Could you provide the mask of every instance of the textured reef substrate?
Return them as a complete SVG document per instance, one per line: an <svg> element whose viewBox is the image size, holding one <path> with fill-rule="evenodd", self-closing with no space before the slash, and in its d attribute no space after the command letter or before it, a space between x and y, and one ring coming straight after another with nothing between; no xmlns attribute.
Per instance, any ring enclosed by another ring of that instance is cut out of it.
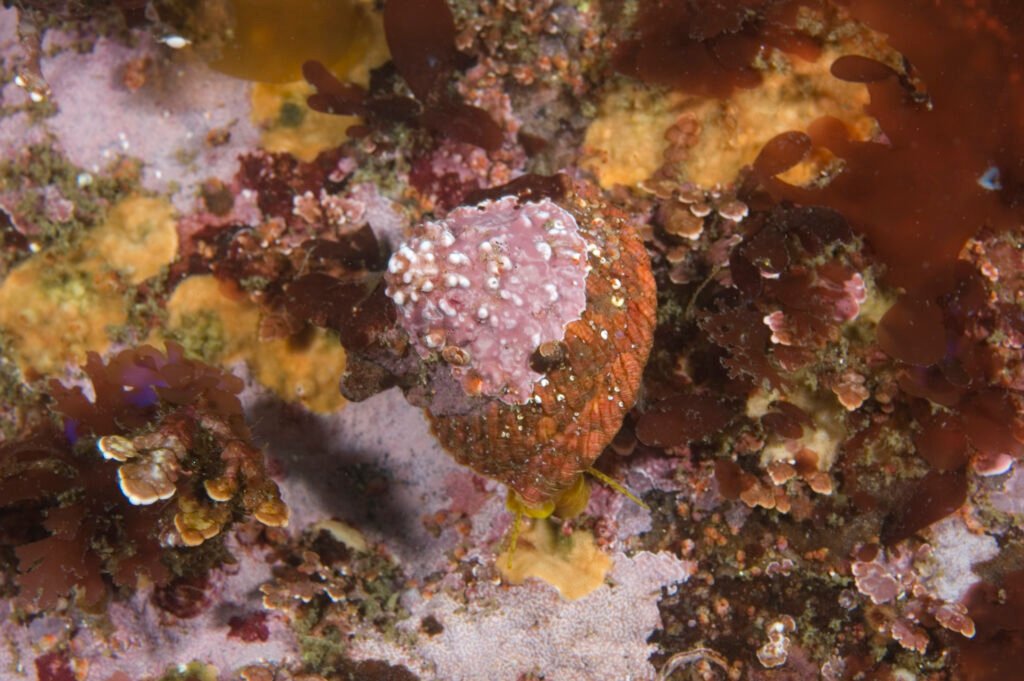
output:
<svg viewBox="0 0 1024 681"><path fill-rule="evenodd" d="M335 2L6 0L0 12L0 623L0 677L41 681L453 679L914 679L1004 681L1024 666L1024 543L1024 88L1024 11L1013 0L784 0L579 2L558 0Z"/></svg>

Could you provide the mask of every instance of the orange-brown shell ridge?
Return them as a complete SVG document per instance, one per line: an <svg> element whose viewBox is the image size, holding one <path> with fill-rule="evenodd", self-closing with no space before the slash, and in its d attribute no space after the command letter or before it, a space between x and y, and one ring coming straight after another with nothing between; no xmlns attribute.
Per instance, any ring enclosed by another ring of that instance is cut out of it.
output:
<svg viewBox="0 0 1024 681"><path fill-rule="evenodd" d="M554 499L588 469L619 430L624 416L637 399L642 373L651 348L656 314L656 290L648 256L641 239L620 213L603 203L591 185L577 184L557 204L574 217L586 245L588 267L585 283L585 307L579 317L565 325L562 341L531 348L533 367L542 374L532 386L532 396L514 402L485 394L467 395L471 409L426 401L426 407L439 441L459 462L510 487L528 505L539 506Z"/></svg>

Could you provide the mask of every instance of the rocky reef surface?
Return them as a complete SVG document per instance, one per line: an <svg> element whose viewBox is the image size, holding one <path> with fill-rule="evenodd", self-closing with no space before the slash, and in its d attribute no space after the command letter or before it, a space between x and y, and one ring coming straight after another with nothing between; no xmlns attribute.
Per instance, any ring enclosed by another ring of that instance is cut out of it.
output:
<svg viewBox="0 0 1024 681"><path fill-rule="evenodd" d="M1011 0L783 0L578 2L566 0L292 0L5 0L0 11L0 640L0 679L51 681L168 681L829 679L1006 680L1024 668L1024 476L1024 52L1024 12Z"/></svg>

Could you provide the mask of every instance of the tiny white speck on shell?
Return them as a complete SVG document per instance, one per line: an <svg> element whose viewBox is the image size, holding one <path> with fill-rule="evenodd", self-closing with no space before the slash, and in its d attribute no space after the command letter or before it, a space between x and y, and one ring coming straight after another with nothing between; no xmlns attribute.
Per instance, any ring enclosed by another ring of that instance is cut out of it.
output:
<svg viewBox="0 0 1024 681"><path fill-rule="evenodd" d="M387 293L399 309L401 322L418 353L427 359L441 347L427 341L426 333L440 329L446 346L460 348L472 359L456 373L463 381L478 380L480 392L512 404L522 404L532 399L533 387L544 377L530 367L530 358L539 343L562 340L567 325L581 318L586 306L586 278L590 269L587 258L588 246L573 215L549 199L523 203L511 196L473 206L456 208L445 219L420 223L392 257L386 273Z"/></svg>

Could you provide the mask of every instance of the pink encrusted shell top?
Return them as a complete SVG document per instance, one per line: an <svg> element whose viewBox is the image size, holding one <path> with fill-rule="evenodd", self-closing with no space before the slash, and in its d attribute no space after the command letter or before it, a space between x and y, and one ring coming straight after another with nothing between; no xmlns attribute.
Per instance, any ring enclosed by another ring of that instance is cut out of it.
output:
<svg viewBox="0 0 1024 681"><path fill-rule="evenodd" d="M497 397L509 404L522 404L531 399L534 384L544 377L530 367L530 359L539 344L562 341L567 325L580 318L586 307L587 247L574 216L548 199L521 204L512 196L453 210L444 220L426 222L415 227L412 235L393 255L388 265L386 293L399 308L402 323L421 358L442 356L468 393Z"/></svg>

